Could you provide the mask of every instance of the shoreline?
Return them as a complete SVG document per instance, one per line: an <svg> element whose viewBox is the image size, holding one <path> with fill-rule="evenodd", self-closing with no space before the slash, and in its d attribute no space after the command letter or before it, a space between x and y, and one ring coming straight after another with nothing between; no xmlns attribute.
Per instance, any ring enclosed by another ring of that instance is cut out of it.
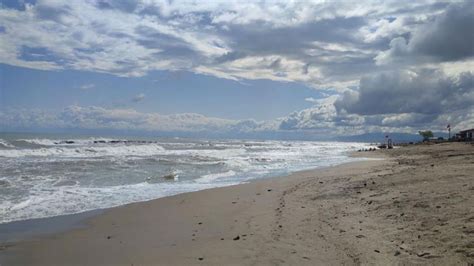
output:
<svg viewBox="0 0 474 266"><path fill-rule="evenodd" d="M0 246L13 244L17 242L27 241L51 235L69 231L77 228L86 227L85 222L89 219L94 218L108 209L97 209L83 212L50 217L21 220L0 224Z"/></svg>
<svg viewBox="0 0 474 266"><path fill-rule="evenodd" d="M272 176L263 178L255 179L243 183L226 186L209 188L201 190L186 192L177 194L144 201L131 202L123 205L91 210L87 210L82 212L55 216L13 221L0 224L0 247L3 245L8 245L23 241L29 241L40 238L73 230L77 228L87 227L87 221L97 216L116 208L120 208L132 204L137 204L159 200L165 198L178 196L184 194L210 190L241 185L268 180L286 178L306 172L312 172L330 168L338 167L343 165L367 161L377 159L384 159L382 154L374 155L366 153L360 153L353 151L347 154L348 158L361 158L361 160L354 160L333 165L319 167L291 172L289 174Z"/></svg>
<svg viewBox="0 0 474 266"><path fill-rule="evenodd" d="M299 172L283 177L279 177L242 184L193 192L112 208L87 220L85 226L60 233L18 242L0 249L0 263L7 265L111 265L201 265L254 265L289 264L293 265L338 264L459 264L474 263L474 243L471 239L474 234L474 189L473 164L474 146L454 143L425 146L415 146L371 153L355 153L359 156L387 156L386 160L370 160Z"/></svg>

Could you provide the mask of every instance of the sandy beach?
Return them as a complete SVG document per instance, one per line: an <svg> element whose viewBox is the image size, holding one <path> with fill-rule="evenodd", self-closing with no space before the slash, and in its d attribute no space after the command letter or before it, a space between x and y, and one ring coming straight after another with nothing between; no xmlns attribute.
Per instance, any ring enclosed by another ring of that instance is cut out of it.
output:
<svg viewBox="0 0 474 266"><path fill-rule="evenodd" d="M391 265L395 264L466 265L474 263L474 144L448 143L433 145L415 145L384 151L355 153L355 156L368 156L379 159L344 164L338 166L296 173L288 176L228 187L205 190L110 209L86 221L84 227L12 243L0 244L0 265L7 265L342 265Z"/></svg>

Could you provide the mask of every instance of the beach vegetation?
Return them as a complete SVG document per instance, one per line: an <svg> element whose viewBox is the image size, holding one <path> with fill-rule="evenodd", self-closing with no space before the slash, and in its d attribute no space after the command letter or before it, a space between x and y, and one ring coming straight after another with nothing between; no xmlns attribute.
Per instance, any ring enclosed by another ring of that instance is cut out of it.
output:
<svg viewBox="0 0 474 266"><path fill-rule="evenodd" d="M433 135L432 131L428 130L426 131L419 131L419 136L420 134L423 138L423 141L428 141L431 137L432 139L434 135Z"/></svg>

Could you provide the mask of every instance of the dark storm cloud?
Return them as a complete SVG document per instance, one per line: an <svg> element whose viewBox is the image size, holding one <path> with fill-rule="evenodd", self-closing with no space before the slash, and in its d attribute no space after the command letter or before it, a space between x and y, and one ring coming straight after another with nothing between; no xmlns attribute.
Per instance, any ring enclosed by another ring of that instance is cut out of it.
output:
<svg viewBox="0 0 474 266"><path fill-rule="evenodd" d="M276 27L260 22L255 22L251 24L237 25L230 25L228 30L222 30L218 33L223 37L226 38L232 46L233 51L253 55L266 55L277 54L301 57L306 56L305 50L314 47L311 43L315 41L345 43L350 43L356 41L352 34L355 30L364 24L364 19L359 17L345 18L339 17L332 19L326 19L295 26Z"/></svg>
<svg viewBox="0 0 474 266"><path fill-rule="evenodd" d="M388 72L362 78L360 82L359 91L345 92L342 97L335 102L335 106L339 112L343 110L349 113L364 115L389 114L414 113L429 115L438 115L444 113L468 108L474 106L474 76L472 72L468 72L461 74L458 78L448 77L439 72L431 70L423 70L418 72L402 71Z"/></svg>
<svg viewBox="0 0 474 266"><path fill-rule="evenodd" d="M390 44L390 49L380 54L377 58L379 63L388 63L401 60L412 64L421 61L453 61L462 60L474 56L474 1L466 1L462 3L451 4L445 11L420 26L411 35L411 39L404 36L393 39Z"/></svg>
<svg viewBox="0 0 474 266"><path fill-rule="evenodd" d="M422 27L420 31L416 34L410 42L414 53L436 57L446 61L457 60L472 56L474 55L474 1L467 1L462 4L454 4L449 7L446 12L436 19L434 23L430 23Z"/></svg>

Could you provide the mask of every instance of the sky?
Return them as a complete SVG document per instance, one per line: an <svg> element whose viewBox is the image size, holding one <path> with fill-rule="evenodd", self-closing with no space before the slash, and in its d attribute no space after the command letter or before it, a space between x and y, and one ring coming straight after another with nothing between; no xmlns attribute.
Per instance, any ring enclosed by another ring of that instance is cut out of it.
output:
<svg viewBox="0 0 474 266"><path fill-rule="evenodd" d="M123 131L152 134L162 132L201 136L296 136L317 138L375 133L415 133L420 130L445 131L449 123L454 131L474 127L474 1L246 1L70 0L0 0L0 131L17 131L78 130L82 132Z"/></svg>

